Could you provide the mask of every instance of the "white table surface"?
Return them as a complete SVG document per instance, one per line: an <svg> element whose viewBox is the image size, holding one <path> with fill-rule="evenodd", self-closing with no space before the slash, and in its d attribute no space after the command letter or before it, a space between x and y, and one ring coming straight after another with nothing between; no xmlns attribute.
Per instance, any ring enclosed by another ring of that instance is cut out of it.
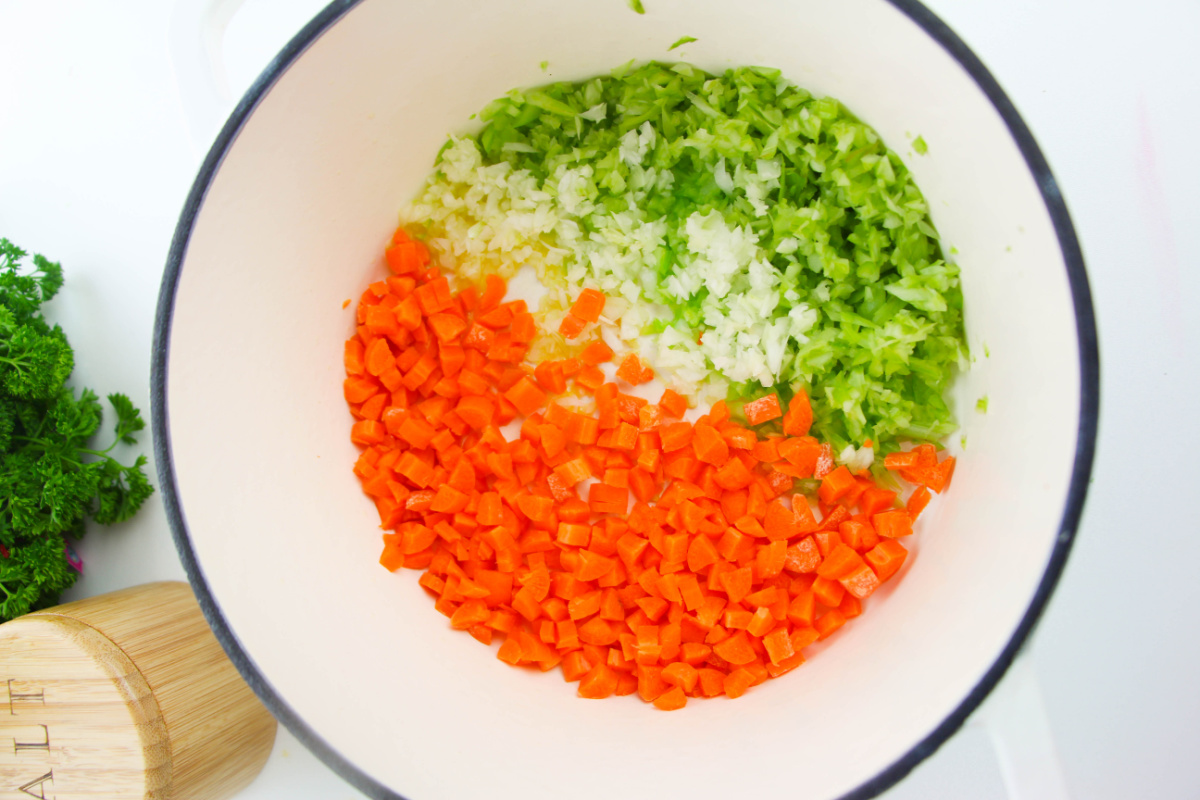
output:
<svg viewBox="0 0 1200 800"><path fill-rule="evenodd" d="M1017 672L1008 676L975 719L886 796L887 800L1034 797L1005 787L1003 766L981 717L1045 738L1051 773L1045 798L1200 797L1200 772L1193 763L1200 740L1200 580L1200 526L1186 501L1198 493L1200 321L1200 148L1194 143L1200 128L1200 5L1192 0L1148 0L1134 4L1103 0L928 0L928 6L961 35L993 72L1031 127L1061 184L1084 248L1099 326L1102 364L1101 429L1092 485L1080 532L1061 582ZM74 382L104 394L123 390L149 415L150 342L159 283L174 226L204 149L191 138L171 66L169 0L0 0L0 235L65 264L67 286L47 312L65 327L78 356ZM73 599L155 579L184 578L157 495L132 523L93 531L80 546L87 572L70 594ZM231 87L239 94L284 42L322 5L318 0L248 0L229 25L224 47ZM362 797L282 730L266 770L237 800L337 800Z"/></svg>

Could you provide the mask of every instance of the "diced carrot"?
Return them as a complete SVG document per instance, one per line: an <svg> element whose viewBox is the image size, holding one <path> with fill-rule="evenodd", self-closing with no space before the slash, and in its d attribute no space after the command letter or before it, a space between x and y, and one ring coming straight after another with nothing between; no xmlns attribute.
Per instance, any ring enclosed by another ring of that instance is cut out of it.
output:
<svg viewBox="0 0 1200 800"><path fill-rule="evenodd" d="M906 510L911 519L915 521L920 514L929 503L931 496L929 489L925 486L918 486L911 494L906 504Z"/></svg>
<svg viewBox="0 0 1200 800"><path fill-rule="evenodd" d="M788 621L797 626L812 626L815 616L816 594L810 590L803 590L789 602L787 614Z"/></svg>
<svg viewBox="0 0 1200 800"><path fill-rule="evenodd" d="M756 426L771 420L780 418L783 414L779 404L778 396L773 393L745 404L743 410L749 423Z"/></svg>
<svg viewBox="0 0 1200 800"><path fill-rule="evenodd" d="M475 322L467 331L461 340L463 347L485 353L491 349L496 340L496 336L495 332Z"/></svg>
<svg viewBox="0 0 1200 800"><path fill-rule="evenodd" d="M568 313L562 320L559 327L559 333L567 339L572 339L576 338L582 333L586 326L587 322L574 314Z"/></svg>
<svg viewBox="0 0 1200 800"><path fill-rule="evenodd" d="M359 407L359 414L362 419L380 421L384 405L388 398L384 393L378 393L367 400Z"/></svg>
<svg viewBox="0 0 1200 800"><path fill-rule="evenodd" d="M689 546L687 557L688 568L694 573L698 573L718 560L719 556L716 548L709 537L702 535L693 538Z"/></svg>
<svg viewBox="0 0 1200 800"><path fill-rule="evenodd" d="M568 654L564 659L562 663L562 670L565 680L569 682L574 682L580 680L591 670L591 666L582 650L577 650Z"/></svg>
<svg viewBox="0 0 1200 800"><path fill-rule="evenodd" d="M507 291L506 281L500 276L490 272L485 277L485 287L479 301L479 311L485 313L495 308L503 299Z"/></svg>
<svg viewBox="0 0 1200 800"><path fill-rule="evenodd" d="M567 437L560 428L552 424L535 425L541 449L547 458L553 458L565 449L567 442Z"/></svg>
<svg viewBox="0 0 1200 800"><path fill-rule="evenodd" d="M590 526L583 524L560 522L558 526L557 537L557 541L563 544L578 547L586 547L590 538Z"/></svg>
<svg viewBox="0 0 1200 800"><path fill-rule="evenodd" d="M414 332L422 327L423 312L415 295L410 295L401 302L394 310L397 323L401 328L410 332Z"/></svg>
<svg viewBox="0 0 1200 800"><path fill-rule="evenodd" d="M545 405L547 398L546 394L528 377L524 377L504 393L504 397L522 414L527 416Z"/></svg>
<svg viewBox="0 0 1200 800"><path fill-rule="evenodd" d="M517 498L517 506L524 515L534 522L545 522L553 519L554 502L552 498L528 494Z"/></svg>
<svg viewBox="0 0 1200 800"><path fill-rule="evenodd" d="M594 366L589 365L578 372L575 377L576 382L584 388L594 392L604 383L604 374L601 370Z"/></svg>
<svg viewBox="0 0 1200 800"><path fill-rule="evenodd" d="M603 483L618 488L629 488L629 474L630 470L627 468L607 468L604 473L602 480Z"/></svg>
<svg viewBox="0 0 1200 800"><path fill-rule="evenodd" d="M416 554L430 547L436 539L437 533L426 526L414 524L406 529L401 540L401 548L406 555Z"/></svg>
<svg viewBox="0 0 1200 800"><path fill-rule="evenodd" d="M400 547L394 544L390 544L385 546L378 562L385 568L393 572L399 569L404 565L405 555Z"/></svg>
<svg viewBox="0 0 1200 800"><path fill-rule="evenodd" d="M584 363L595 366L612 360L612 348L607 345L603 339L596 339L596 341L589 344L584 348L580 356Z"/></svg>
<svg viewBox="0 0 1200 800"><path fill-rule="evenodd" d="M854 476L845 465L841 465L824 476L818 491L821 502L832 505L848 493L855 484Z"/></svg>
<svg viewBox="0 0 1200 800"><path fill-rule="evenodd" d="M508 327L511 323L513 319L513 314L511 308L504 306L499 306L486 313L483 313L476 316L476 321L480 324L492 329L496 330Z"/></svg>
<svg viewBox="0 0 1200 800"><path fill-rule="evenodd" d="M755 652L745 631L741 631L713 646L714 652L727 662L740 666L752 662L755 657Z"/></svg>
<svg viewBox="0 0 1200 800"><path fill-rule="evenodd" d="M353 404L361 403L382 390L378 382L368 377L360 377L356 378L347 378L344 382L344 396L347 402Z"/></svg>
<svg viewBox="0 0 1200 800"><path fill-rule="evenodd" d="M731 458L715 473L715 482L723 489L733 491L745 488L752 482L753 476L741 459Z"/></svg>
<svg viewBox="0 0 1200 800"><path fill-rule="evenodd" d="M808 435L813 421L813 414L810 401L807 392L802 389L793 396L789 404L788 410L783 419L783 425L784 433L790 436L801 437Z"/></svg>
<svg viewBox="0 0 1200 800"><path fill-rule="evenodd" d="M606 298L604 294L594 289L586 288L579 295L570 310L572 314L588 322L597 322L604 309Z"/></svg>
<svg viewBox="0 0 1200 800"><path fill-rule="evenodd" d="M442 484L438 489L429 509L434 512L453 514L464 509L469 499L466 494L452 487L448 484Z"/></svg>
<svg viewBox="0 0 1200 800"><path fill-rule="evenodd" d="M677 661L665 666L661 674L664 681L670 685L682 688L685 693L692 693L699 679L699 674L695 667L683 661Z"/></svg>
<svg viewBox="0 0 1200 800"><path fill-rule="evenodd" d="M629 354L623 359L616 372L617 377L631 384L636 385L640 383L642 367L640 360L636 354Z"/></svg>
<svg viewBox="0 0 1200 800"><path fill-rule="evenodd" d="M617 633L613 626L606 620L599 616L594 616L578 627L579 637L581 642L598 646L607 646L617 641ZM603 594L599 592L595 594Z"/></svg>
<svg viewBox="0 0 1200 800"><path fill-rule="evenodd" d="M758 548L755 565L755 573L758 578L766 580L781 574L787 561L787 542L783 540L777 540Z"/></svg>
<svg viewBox="0 0 1200 800"><path fill-rule="evenodd" d="M353 338L346 341L344 349L344 364L346 372L348 376L362 375L366 369L364 359L365 349L362 341L356 338Z"/></svg>
<svg viewBox="0 0 1200 800"><path fill-rule="evenodd" d="M750 567L744 567L725 574L722 578L722 584L730 602L739 603L749 593L752 586L753 574Z"/></svg>
<svg viewBox="0 0 1200 800"><path fill-rule="evenodd" d="M373 420L362 420L352 425L351 440L356 444L365 446L382 443L388 435L385 426L380 422Z"/></svg>
<svg viewBox="0 0 1200 800"><path fill-rule="evenodd" d="M917 452L913 450L911 451L900 451L887 454L884 459L884 466L889 470L898 470L917 466Z"/></svg>
<svg viewBox="0 0 1200 800"><path fill-rule="evenodd" d="M490 387L486 377L472 370L464 369L458 374L457 381L461 395L484 396Z"/></svg>
<svg viewBox="0 0 1200 800"><path fill-rule="evenodd" d="M754 683L754 679L751 673L747 670L743 668L739 668L730 673L725 677L723 688L726 695L732 698L736 698L742 696Z"/></svg>
<svg viewBox="0 0 1200 800"><path fill-rule="evenodd" d="M390 269L398 275L417 273L430 262L430 255L424 243L409 240L394 243L385 250L386 260Z"/></svg>
<svg viewBox="0 0 1200 800"><path fill-rule="evenodd" d="M480 430L491 423L495 413L495 404L484 396L469 396L460 399L454 410L462 420L473 429Z"/></svg>
<svg viewBox="0 0 1200 800"><path fill-rule="evenodd" d="M402 439L415 448L421 449L429 446L437 431L425 421L415 416L409 416L399 426L396 434L397 438Z"/></svg>
<svg viewBox="0 0 1200 800"><path fill-rule="evenodd" d="M598 514L624 514L628 504L628 489L613 487L600 483L592 486L589 492L588 503L592 512Z"/></svg>
<svg viewBox="0 0 1200 800"><path fill-rule="evenodd" d="M881 582L887 581L899 570L907 556L907 549L899 542L892 539L882 539L874 548L866 553L864 558L874 571Z"/></svg>
<svg viewBox="0 0 1200 800"><path fill-rule="evenodd" d="M580 680L578 692L579 696L591 699L601 699L611 696L616 690L618 678L616 673L603 662L595 666Z"/></svg>
<svg viewBox="0 0 1200 800"><path fill-rule="evenodd" d="M629 480L630 488L636 498L644 503L653 499L658 493L661 484L660 480L641 468L633 468L629 474Z"/></svg>
<svg viewBox="0 0 1200 800"><path fill-rule="evenodd" d="M758 441L756 434L752 431L738 426L726 425L721 432L723 437L732 448L744 451L752 451Z"/></svg>
<svg viewBox="0 0 1200 800"><path fill-rule="evenodd" d="M892 507L896 498L896 492L876 487L872 485L862 493L858 500L858 505L864 514L871 515L884 511Z"/></svg>
<svg viewBox="0 0 1200 800"><path fill-rule="evenodd" d="M808 573L815 572L820 563L822 557L814 540L811 536L803 539L788 548L784 568L793 573Z"/></svg>
<svg viewBox="0 0 1200 800"><path fill-rule="evenodd" d="M845 544L839 544L823 560L816 573L823 578L838 580L849 575L864 564L863 560L855 550Z"/></svg>
<svg viewBox="0 0 1200 800"><path fill-rule="evenodd" d="M450 618L450 626L457 630L468 630L485 621L490 617L490 611L483 602L476 600L468 600L461 605Z"/></svg>
<svg viewBox="0 0 1200 800"><path fill-rule="evenodd" d="M662 668L651 665L641 665L637 668L638 682L638 695L646 702L652 702L669 690L669 685L661 677Z"/></svg>
<svg viewBox="0 0 1200 800"><path fill-rule="evenodd" d="M814 627L818 634L820 639L825 639L846 623L846 618L840 611L835 608L828 611L815 621Z"/></svg>
<svg viewBox="0 0 1200 800"><path fill-rule="evenodd" d="M782 501L776 500L767 506L766 514L763 521L763 529L767 539L772 540L785 540L794 536L800 532L796 521L796 513L784 505Z"/></svg>
<svg viewBox="0 0 1200 800"><path fill-rule="evenodd" d="M375 503L384 530L383 567L423 569L420 585L437 597L435 608L482 643L504 634L497 657L509 664L562 669L565 680L580 682L579 695L598 698L635 692L661 709L683 708L689 696L736 696L803 663L802 650L863 612L863 600L900 570L908 551L894 538L907 535L933 492L945 490L956 463L928 443L884 457L884 466L917 485L904 509L895 508L897 493L834 463L832 447L808 435L814 417L807 393L799 391L784 413L776 393L743 404L751 427L782 418L783 435L765 436L731 421L727 403L717 402L695 425L683 421L687 399L668 388L657 405L621 392L598 367L614 354L598 337L567 359L522 365L539 330L524 300L505 301L506 283L495 274L455 295L424 247L398 228L385 256L394 274L367 287L356 311L358 328L344 346L344 394L353 417L351 440L364 449L353 466L365 494ZM604 295L585 289L563 323L577 335L601 317ZM565 392L569 378L596 398L594 414L548 400ZM628 354L618 368L618 376L635 386L654 377L636 354ZM794 481L819 479L820 522ZM523 416L520 437L509 443L499 427Z"/></svg>
<svg viewBox="0 0 1200 800"><path fill-rule="evenodd" d="M953 456L949 456L941 462L928 466L920 466L902 470L900 475L910 482L921 484L936 493L943 491L949 483L957 460Z"/></svg>
<svg viewBox="0 0 1200 800"><path fill-rule="evenodd" d="M582 458L577 458L554 468L554 474L568 487L574 486L581 481L585 480L590 477L591 473L586 461Z"/></svg>
<svg viewBox="0 0 1200 800"><path fill-rule="evenodd" d="M879 542L879 537L872 526L864 522L856 520L852 520L842 523L839 527L839 534L843 542L853 549L861 552L872 548Z"/></svg>
<svg viewBox="0 0 1200 800"><path fill-rule="evenodd" d="M419 285L413 291L422 312L426 315L431 315L449 308L453 300L446 277L441 277Z"/></svg>
<svg viewBox="0 0 1200 800"><path fill-rule="evenodd" d="M913 534L912 519L906 510L895 510L873 515L872 524L879 536L894 539Z"/></svg>
<svg viewBox="0 0 1200 800"><path fill-rule="evenodd" d="M549 394L562 394L566 389L566 382L562 370L561 364L554 362L542 362L534 369L534 375L538 384Z"/></svg>
<svg viewBox="0 0 1200 800"><path fill-rule="evenodd" d="M466 321L459 317L448 313L434 313L429 316L427 322L440 343L447 343L455 341L468 327Z"/></svg>
<svg viewBox="0 0 1200 800"><path fill-rule="evenodd" d="M813 594L817 600L827 606L835 607L840 603L845 592L845 588L835 580L827 578L818 577L814 582L812 588Z"/></svg>
<svg viewBox="0 0 1200 800"><path fill-rule="evenodd" d="M819 640L819 632L812 626L815 622L815 617L810 615L809 622L802 625L798 625L792 632L790 636L792 647L797 653Z"/></svg>
<svg viewBox="0 0 1200 800"><path fill-rule="evenodd" d="M649 431L658 427L662 424L664 413L660 406L648 404L639 409L639 415L638 426L641 431Z"/></svg>
<svg viewBox="0 0 1200 800"><path fill-rule="evenodd" d="M747 626L747 630L749 634L760 639L775 627L775 622L768 607L760 607L753 614Z"/></svg>
<svg viewBox="0 0 1200 800"><path fill-rule="evenodd" d="M687 446L692 441L694 429L691 423L685 422L679 422L670 424L660 429L659 433L663 452L674 452Z"/></svg>
<svg viewBox="0 0 1200 800"><path fill-rule="evenodd" d="M664 392L658 404L665 410L668 415L678 418L682 418L687 411L688 407L687 399L681 395L668 388Z"/></svg>
<svg viewBox="0 0 1200 800"><path fill-rule="evenodd" d="M879 586L881 582L877 575L867 563L862 562L848 574L841 576L839 580L850 595L860 600L870 595Z"/></svg>
<svg viewBox="0 0 1200 800"><path fill-rule="evenodd" d="M579 550L580 562L576 577L581 581L595 581L615 568L616 560L597 554L590 550Z"/></svg>
<svg viewBox="0 0 1200 800"><path fill-rule="evenodd" d="M820 451L815 464L813 475L814 478L822 479L835 469L835 463L833 457L831 445L827 443L820 444Z"/></svg>
<svg viewBox="0 0 1200 800"><path fill-rule="evenodd" d="M537 332L537 326L536 321L533 315L527 312L514 313L510 329L513 341L520 344L526 344L530 343L535 339Z"/></svg>
<svg viewBox="0 0 1200 800"><path fill-rule="evenodd" d="M796 654L791 640L785 627L777 627L763 638L763 643L772 664L779 665Z"/></svg>
<svg viewBox="0 0 1200 800"><path fill-rule="evenodd" d="M694 430L692 438L692 445L699 460L721 468L729 458L729 449L728 445L717 431L711 425L697 425Z"/></svg>

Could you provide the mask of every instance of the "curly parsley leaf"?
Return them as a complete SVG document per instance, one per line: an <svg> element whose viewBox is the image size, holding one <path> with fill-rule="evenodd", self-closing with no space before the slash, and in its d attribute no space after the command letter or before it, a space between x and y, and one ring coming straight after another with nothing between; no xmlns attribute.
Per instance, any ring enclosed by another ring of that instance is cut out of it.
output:
<svg viewBox="0 0 1200 800"><path fill-rule="evenodd" d="M118 439L127 444L136 444L136 438L132 435L144 429L145 423L140 416L140 412L125 395L118 393L108 395L108 399L118 417L115 430Z"/></svg>
<svg viewBox="0 0 1200 800"><path fill-rule="evenodd" d="M0 343L0 386L10 396L32 400L50 399L74 369L74 353L59 326L42 331L36 325L22 324L10 328L7 336Z"/></svg>
<svg viewBox="0 0 1200 800"><path fill-rule="evenodd" d="M74 354L61 328L49 325L40 314L40 304L53 297L64 285L61 265L34 254L31 269L23 265L28 253L0 237L0 622L57 602L61 592L72 584L77 574L66 560L64 536L81 537L86 531L88 518L104 525L129 520L154 491L145 473L146 457L140 456L130 465L123 464L113 452L120 445L135 445L146 424L128 396L116 393L107 396L115 416L114 440L102 451L90 443L102 426L103 411L98 395L86 388L77 393L64 384L74 368Z"/></svg>
<svg viewBox="0 0 1200 800"><path fill-rule="evenodd" d="M0 618L7 620L28 612L55 604L60 593L73 584L76 573L71 570L64 555L62 539L58 537L43 537L10 549L7 557L0 559Z"/></svg>

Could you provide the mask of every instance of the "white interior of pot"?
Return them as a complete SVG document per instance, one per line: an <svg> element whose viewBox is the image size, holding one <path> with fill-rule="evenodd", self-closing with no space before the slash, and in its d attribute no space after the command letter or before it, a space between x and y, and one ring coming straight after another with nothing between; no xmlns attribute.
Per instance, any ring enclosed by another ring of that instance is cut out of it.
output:
<svg viewBox="0 0 1200 800"><path fill-rule="evenodd" d="M797 797L830 797L851 790L901 757L957 708L1008 642L1044 571L1062 515L1075 444L1080 379L1073 314L1061 252L1037 188L1001 119L964 70L908 18L881 0L755 0L745 3L651 0L640 17L622 1L481 3L465 0L364 1L319 38L268 92L228 151L196 221L180 277L170 336L167 397L174 468L188 534L219 610L265 680L332 748L377 781L415 800L474 797L744 797L759 789L782 789ZM740 64L770 65L817 94L834 95L877 130L911 167L947 245L958 248L974 364L955 389L966 444L951 490L922 517L906 569L802 668L739 698L692 702L682 713L662 714L634 697L586 702L560 676L509 668L471 637L451 630L408 570L394 575L380 568L378 519L351 472L350 418L341 395L343 341L351 333L353 309L341 305L382 274L380 255L400 206L416 193L447 133L464 129L469 116L510 88L598 74L627 61L676 57L713 71ZM920 133L929 145L928 156L913 156L908 142ZM670 54L666 47L685 34L700 40ZM973 408L987 394L986 416Z"/></svg>

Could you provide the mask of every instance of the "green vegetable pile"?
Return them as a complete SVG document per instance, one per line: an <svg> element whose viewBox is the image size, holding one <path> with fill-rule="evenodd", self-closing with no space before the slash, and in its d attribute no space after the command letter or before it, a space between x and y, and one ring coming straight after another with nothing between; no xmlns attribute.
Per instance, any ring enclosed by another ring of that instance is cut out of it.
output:
<svg viewBox="0 0 1200 800"><path fill-rule="evenodd" d="M569 293L586 284L629 302L621 337L655 336L654 367L699 386L698 373L724 376L733 400L777 390L785 400L803 387L814 401L814 433L839 449L872 439L877 452L893 452L904 441L935 441L956 429L944 396L956 370L967 363L958 267L945 259L923 197L901 159L868 127L833 98L817 98L766 68L738 68L716 77L684 64L652 63L618 69L609 76L512 92L485 108L477 136L451 141L439 157L438 171L414 208L436 251L464 263L501 251L519 260L542 252L546 270L564 279Z"/></svg>
<svg viewBox="0 0 1200 800"><path fill-rule="evenodd" d="M40 307L63 286L62 266L35 254L31 270L21 263L27 254L6 239L0 239L0 546L0 622L53 604L78 576L66 558L64 536L79 538L85 533L88 517L103 525L129 520L153 491L143 470L147 459L140 455L131 467L121 464L111 453L118 443L136 444L136 433L145 428L139 412L125 395L113 394L107 397L116 415L114 442L101 451L88 445L102 423L102 409L96 395L86 388L77 394L64 384L74 368L74 354L60 326L49 326L40 313Z"/></svg>

